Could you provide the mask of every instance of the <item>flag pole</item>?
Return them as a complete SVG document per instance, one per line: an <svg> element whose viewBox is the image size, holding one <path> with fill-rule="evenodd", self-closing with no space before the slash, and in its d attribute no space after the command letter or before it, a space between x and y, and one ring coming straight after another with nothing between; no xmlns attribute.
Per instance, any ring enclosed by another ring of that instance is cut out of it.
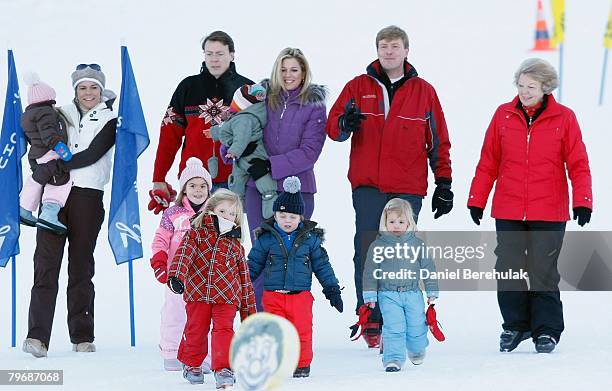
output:
<svg viewBox="0 0 612 391"><path fill-rule="evenodd" d="M130 315L130 322L131 342L131 346L135 348L135 330L134 307L134 298L133 275L133 261L129 259L128 263L129 285L129 293Z"/></svg>
<svg viewBox="0 0 612 391"><path fill-rule="evenodd" d="M12 295L11 302L12 307L11 326L11 347L16 348L16 261L15 256L11 256L12 282Z"/></svg>
<svg viewBox="0 0 612 391"><path fill-rule="evenodd" d="M608 54L608 50L609 49L605 48L604 53L604 57L602 71L600 88L599 101L599 105L600 107L603 103L605 84L607 65Z"/></svg>
<svg viewBox="0 0 612 391"><path fill-rule="evenodd" d="M560 42L559 47L559 79L558 96L558 100L560 104L562 101L562 90L563 82L562 84L563 78L563 62L564 44Z"/></svg>

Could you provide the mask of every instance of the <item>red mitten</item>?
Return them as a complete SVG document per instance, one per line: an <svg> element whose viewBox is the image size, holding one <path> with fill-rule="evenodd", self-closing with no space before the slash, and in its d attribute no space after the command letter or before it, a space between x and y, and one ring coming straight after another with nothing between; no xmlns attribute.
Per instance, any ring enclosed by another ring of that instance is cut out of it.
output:
<svg viewBox="0 0 612 391"><path fill-rule="evenodd" d="M168 190L169 194L165 193L162 189L150 190L149 193L151 199L148 205L148 210L152 210L154 214L158 214L163 211L169 207L170 202L176 198L177 193L170 185L166 183Z"/></svg>
<svg viewBox="0 0 612 391"><path fill-rule="evenodd" d="M358 319L357 323L349 327L351 329L351 333L350 337L352 341L357 340L362 334L365 326L372 311L372 310L367 304L363 304L358 310ZM359 331L359 333L355 338L355 336Z"/></svg>
<svg viewBox="0 0 612 391"><path fill-rule="evenodd" d="M426 312L426 322L434 338L441 342L445 340L445 337L439 326L440 325L436 318L436 312L434 308L435 304L430 304Z"/></svg>
<svg viewBox="0 0 612 391"><path fill-rule="evenodd" d="M167 283L167 262L168 256L166 252L159 251L151 258L150 263L154 271L155 277L160 283L165 284Z"/></svg>

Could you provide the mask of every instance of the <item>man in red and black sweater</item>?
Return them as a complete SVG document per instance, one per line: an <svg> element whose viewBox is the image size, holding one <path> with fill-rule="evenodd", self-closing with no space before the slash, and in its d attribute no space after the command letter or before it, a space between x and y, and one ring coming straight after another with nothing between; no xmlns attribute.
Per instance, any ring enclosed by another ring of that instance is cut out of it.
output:
<svg viewBox="0 0 612 391"><path fill-rule="evenodd" d="M178 150L182 146L179 175L185 166L187 159L193 156L205 163L213 178L213 187L225 187L232 167L223 163L219 157L220 143L212 141L209 128L224 120L235 90L245 84L254 84L251 80L240 75L236 71L234 61L234 42L228 34L222 31L215 31L205 38L202 45L205 59L199 74L187 77L176 88L162 122L153 175L153 188L150 194L152 199L148 207L156 214L165 209L176 194L166 180L166 176L173 164Z"/></svg>

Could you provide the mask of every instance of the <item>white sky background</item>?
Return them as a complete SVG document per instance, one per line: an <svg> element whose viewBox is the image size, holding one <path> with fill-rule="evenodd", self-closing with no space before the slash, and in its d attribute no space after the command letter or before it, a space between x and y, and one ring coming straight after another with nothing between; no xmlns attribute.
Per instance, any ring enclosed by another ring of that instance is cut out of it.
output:
<svg viewBox="0 0 612 391"><path fill-rule="evenodd" d="M182 384L180 377L169 380L157 371L156 347L162 291L149 269L150 242L160 219L146 210L160 123L174 89L182 78L198 72L203 58L199 39L215 29L225 30L235 39L237 71L256 81L269 76L276 54L286 46L299 47L305 52L314 73L314 82L329 86L328 110L346 82L363 71L375 57L374 36L381 27L395 23L406 30L410 39L409 59L422 77L435 86L442 104L450 133L455 207L451 213L434 222L429 194L424 202L418 225L421 230L471 230L475 228L465 207L469 185L478 159L485 130L496 107L516 96L511 77L521 61L530 56L543 57L558 68L558 53L532 53L536 0L504 1L352 1L268 2L142 1L0 0L0 111L3 107L6 84L6 48L13 48L21 86L23 107L27 104L22 74L33 70L57 91L59 105L71 100L70 74L77 63L100 63L107 77L107 87L120 93L120 44L127 43L152 143L139 160L140 206L145 258L135 262L137 353L156 369L135 369L130 380L153 376L152 386ZM612 319L609 309L610 293L566 293L567 332L554 357L531 356L532 346L526 346L524 353L505 359L495 352L501 324L494 293L447 293L442 294L439 309L451 338L443 344L434 343L424 368L402 372L403 380L416 379L430 385L452 384L458 369L469 369L470 356L486 367L476 370L492 383L507 362L513 370L526 372L525 389L534 386L541 368L552 370L559 387L574 384L562 375L579 367L596 386L603 385L602 366L612 358L609 331ZM348 343L346 326L354 322L352 276L354 220L349 182L346 177L350 144L327 140L316 168L318 191L313 219L326 228L327 249L343 286L346 312L339 317L322 297L318 283L312 284L315 295L315 356L319 350L323 358L314 364L320 375L306 384L357 389L366 379L345 380L332 372L329 378L320 374L345 358L342 371L354 373L353 356L365 370L386 379L374 354L367 360L362 344ZM597 106L603 55L603 35L610 4L609 0L567 1L566 8L566 34L562 101L576 112L588 150L593 178L594 210L589 230L610 230L612 215L609 153L612 112L612 66L608 66L608 80L604 106ZM112 370L110 360L130 361L127 292L127 266L115 266L107 239L106 220L96 249L96 342L106 363L94 362L101 368ZM0 368L44 365L8 348L10 341L10 267L0 270L0 311ZM25 337L34 245L34 229L22 229L22 254L18 256L18 346ZM69 353L65 304L66 270L64 261L51 348L63 365L83 369ZM480 229L495 229L488 207ZM544 2L548 25L551 31L550 2ZM587 357L597 358L592 366L576 364ZM110 183L105 194L105 208L110 208ZM463 374L462 379L478 388L477 380ZM175 186L176 166L167 179ZM71 373L72 379L86 379L85 374ZM568 231L581 229L573 222L568 222ZM602 319L586 322L594 311ZM603 338L603 347L591 338ZM45 367L55 368L51 357ZM431 383L438 373L442 380ZM351 349L342 356L341 349Z"/></svg>

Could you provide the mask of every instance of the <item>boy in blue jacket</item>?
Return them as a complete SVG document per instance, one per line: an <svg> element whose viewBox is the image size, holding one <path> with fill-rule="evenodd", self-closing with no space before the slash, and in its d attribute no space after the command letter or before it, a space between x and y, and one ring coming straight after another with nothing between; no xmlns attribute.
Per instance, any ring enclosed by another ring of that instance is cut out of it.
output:
<svg viewBox="0 0 612 391"><path fill-rule="evenodd" d="M339 284L331 265L326 251L322 246L324 239L324 231L316 227L317 223L304 219L304 203L300 190L300 180L296 177L288 177L283 183L284 192L279 195L273 205L274 217L263 222L255 232L256 240L248 257L250 276L253 282L263 271L264 275L264 290L262 301L264 311L284 317L295 326L299 336L301 348L298 366L293 375L295 377L308 377L313 356L312 345L312 307L314 299L311 293L312 277L313 272L323 287L323 292L333 307L342 313L343 307Z"/></svg>

